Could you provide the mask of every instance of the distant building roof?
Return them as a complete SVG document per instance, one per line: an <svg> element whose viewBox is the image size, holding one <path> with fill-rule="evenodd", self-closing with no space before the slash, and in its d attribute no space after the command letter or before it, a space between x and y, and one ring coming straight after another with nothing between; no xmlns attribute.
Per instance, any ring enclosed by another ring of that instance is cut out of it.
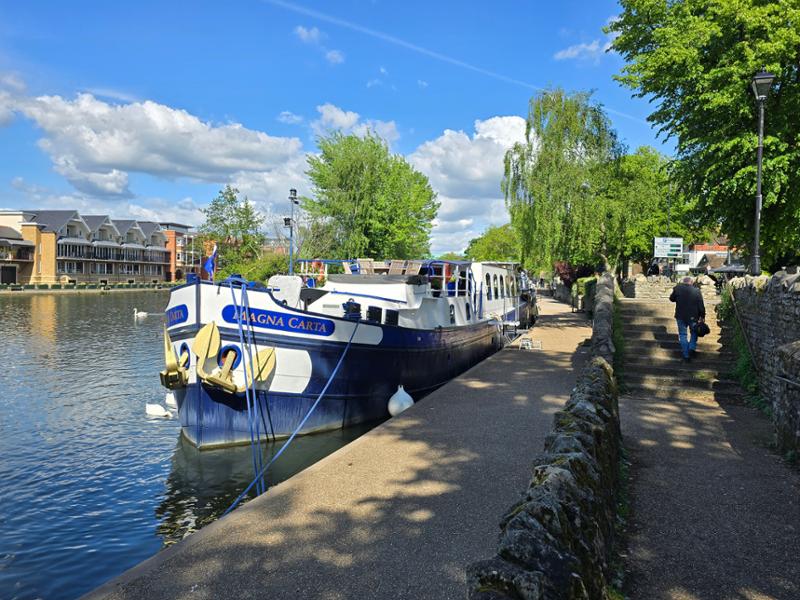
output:
<svg viewBox="0 0 800 600"><path fill-rule="evenodd" d="M187 230L192 228L194 226L179 223L171 222L161 222L160 224L162 228L167 229L179 229L177 230L183 229Z"/></svg>
<svg viewBox="0 0 800 600"><path fill-rule="evenodd" d="M21 234L14 229L10 227L4 226L0 226L0 238L11 240L18 240L22 239Z"/></svg>
<svg viewBox="0 0 800 600"><path fill-rule="evenodd" d="M106 215L81 215L93 234L101 225L103 225L109 217Z"/></svg>
<svg viewBox="0 0 800 600"><path fill-rule="evenodd" d="M125 220L115 219L114 222L123 238L131 228L137 225L137 220Z"/></svg>
<svg viewBox="0 0 800 600"><path fill-rule="evenodd" d="M42 226L44 231L48 231L57 232L72 219L80 217L76 210L53 210L37 211L33 210L29 212L33 214L32 221Z"/></svg>
<svg viewBox="0 0 800 600"><path fill-rule="evenodd" d="M153 222L149 221L137 221L145 236L149 238L155 231L160 231L160 227L158 223Z"/></svg>

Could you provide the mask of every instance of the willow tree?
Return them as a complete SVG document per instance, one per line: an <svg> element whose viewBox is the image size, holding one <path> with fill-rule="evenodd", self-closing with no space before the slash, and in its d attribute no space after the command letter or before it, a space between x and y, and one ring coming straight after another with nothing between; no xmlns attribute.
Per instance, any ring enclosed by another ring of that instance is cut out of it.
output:
<svg viewBox="0 0 800 600"><path fill-rule="evenodd" d="M609 234L607 189L613 163L620 154L620 145L607 117L600 106L592 101L589 93L568 94L559 88L543 92L531 100L526 126L526 142L515 144L506 154L502 187L514 230L517 235L523 264L532 269L550 269L555 261L565 260L576 264L594 262L606 248Z"/></svg>

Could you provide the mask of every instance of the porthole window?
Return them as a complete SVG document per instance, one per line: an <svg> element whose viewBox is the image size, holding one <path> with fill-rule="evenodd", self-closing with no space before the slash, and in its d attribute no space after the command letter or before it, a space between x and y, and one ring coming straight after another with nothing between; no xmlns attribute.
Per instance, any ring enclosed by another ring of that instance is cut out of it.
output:
<svg viewBox="0 0 800 600"><path fill-rule="evenodd" d="M235 357L233 363L232 370L238 367L241 361L241 354L238 348L232 345L226 345L220 349L217 357L217 361L220 368L222 367L225 361L226 356L228 352L233 352Z"/></svg>
<svg viewBox="0 0 800 600"><path fill-rule="evenodd" d="M450 316L450 322L451 324L455 324L456 320L455 315L455 306L451 304L449 308Z"/></svg>
<svg viewBox="0 0 800 600"><path fill-rule="evenodd" d="M183 342L180 347L178 357L179 363L180 365L181 358L184 354L188 355L188 359L185 365L180 366L188 367L191 363L191 353L188 344L185 342Z"/></svg>

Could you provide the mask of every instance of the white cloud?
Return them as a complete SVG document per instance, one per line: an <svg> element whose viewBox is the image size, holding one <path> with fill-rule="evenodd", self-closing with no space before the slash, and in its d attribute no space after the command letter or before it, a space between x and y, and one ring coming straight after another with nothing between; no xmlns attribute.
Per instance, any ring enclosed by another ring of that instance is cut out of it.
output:
<svg viewBox="0 0 800 600"><path fill-rule="evenodd" d="M613 41L618 37L618 33L614 32L605 36L605 42L599 38L595 39L588 43L581 43L570 46L555 53L554 60L578 60L598 62L604 54L610 51ZM606 26L613 23L620 17L613 15L606 20Z"/></svg>
<svg viewBox="0 0 800 600"><path fill-rule="evenodd" d="M498 116L483 120L475 120L473 135L460 131L446 130L437 138L422 144L407 158L415 167L428 176L441 204L432 237L432 250L436 255L449 251L461 252L472 238L479 236L489 225L497 225L509 221L500 188L503 173L503 163L505 152L514 144L525 140L525 120L517 116Z"/></svg>
<svg viewBox="0 0 800 600"><path fill-rule="evenodd" d="M283 123L293 125L301 123L305 120L302 116L295 114L290 111L282 111L277 118L278 121Z"/></svg>
<svg viewBox="0 0 800 600"><path fill-rule="evenodd" d="M199 225L204 219L200 206L190 196L181 199L151 198L142 198L129 202L94 197L79 193L64 194L26 182L22 177L15 177L12 182L12 186L24 194L25 206L15 208L48 209L75 209L84 214L107 214L114 218L131 218L161 222L177 222L192 225Z"/></svg>
<svg viewBox="0 0 800 600"><path fill-rule="evenodd" d="M4 126L12 121L14 117L14 105L12 97L9 93L2 90L0 90L0 127Z"/></svg>
<svg viewBox="0 0 800 600"><path fill-rule="evenodd" d="M324 36L317 27L306 28L299 25L293 30L295 34L302 42L310 44L319 44L322 40Z"/></svg>
<svg viewBox="0 0 800 600"><path fill-rule="evenodd" d="M4 74L0 74L0 87L10 90L17 93L23 93L26 89L26 84L16 73L6 73Z"/></svg>
<svg viewBox="0 0 800 600"><path fill-rule="evenodd" d="M580 60L598 60L604 50L601 46L599 38L589 43L582 43L570 46L557 52L553 57L557 60L577 59Z"/></svg>
<svg viewBox="0 0 800 600"><path fill-rule="evenodd" d="M185 178L207 182L228 182L236 172L268 172L301 153L303 144L296 138L277 137L233 123L217 125L206 122L185 111L149 101L118 105L108 104L89 94L80 94L73 101L54 95L20 99L16 105L17 110L35 122L45 132L39 146L51 157L56 171L65 176L76 189L89 194L129 197L128 173L139 172L167 179Z"/></svg>
<svg viewBox="0 0 800 600"><path fill-rule="evenodd" d="M330 103L317 106L317 110L320 114L320 118L312 122L312 130L320 136L332 130L339 130L346 134L365 135L368 131L381 137L390 144L398 139L400 135L395 122L370 119L362 120L358 113L351 111L346 111Z"/></svg>
<svg viewBox="0 0 800 600"><path fill-rule="evenodd" d="M325 57L328 62L332 64L342 64L345 60L344 54L338 50L331 50L326 52Z"/></svg>
<svg viewBox="0 0 800 600"><path fill-rule="evenodd" d="M366 86L367 88L371 88L373 87L382 85L383 83L381 80L376 78L377 79L372 79L367 81Z"/></svg>
<svg viewBox="0 0 800 600"><path fill-rule="evenodd" d="M424 80L417 80L417 84L420 88L424 88L423 89L428 87L428 82Z"/></svg>
<svg viewBox="0 0 800 600"><path fill-rule="evenodd" d="M388 75L388 71L385 67L381 66L380 65L379 71L381 75Z"/></svg>

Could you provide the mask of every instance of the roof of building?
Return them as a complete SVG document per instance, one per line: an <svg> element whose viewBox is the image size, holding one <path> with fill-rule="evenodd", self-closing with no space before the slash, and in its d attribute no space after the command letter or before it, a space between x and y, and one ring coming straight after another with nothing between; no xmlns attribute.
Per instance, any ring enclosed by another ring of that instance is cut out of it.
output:
<svg viewBox="0 0 800 600"><path fill-rule="evenodd" d="M193 226L184 224L172 222L162 222L160 224L162 228L169 229L180 228L189 230Z"/></svg>
<svg viewBox="0 0 800 600"><path fill-rule="evenodd" d="M79 215L76 210L52 210L36 211L34 210L29 212L33 214L32 221L42 226L44 231L48 231L57 232L72 219Z"/></svg>
<svg viewBox="0 0 800 600"><path fill-rule="evenodd" d="M127 220L115 219L114 222L117 228L120 233L120 235L125 236L132 227L137 225L137 220Z"/></svg>
<svg viewBox="0 0 800 600"><path fill-rule="evenodd" d="M103 225L108 218L108 215L81 215L93 233L102 225Z"/></svg>
<svg viewBox="0 0 800 600"><path fill-rule="evenodd" d="M160 225L157 223L149 221L137 221L140 227L147 238L148 238L155 232L160 230Z"/></svg>
<svg viewBox="0 0 800 600"><path fill-rule="evenodd" d="M22 239L21 234L14 229L10 227L4 226L0 226L0 238L11 240L17 240Z"/></svg>

